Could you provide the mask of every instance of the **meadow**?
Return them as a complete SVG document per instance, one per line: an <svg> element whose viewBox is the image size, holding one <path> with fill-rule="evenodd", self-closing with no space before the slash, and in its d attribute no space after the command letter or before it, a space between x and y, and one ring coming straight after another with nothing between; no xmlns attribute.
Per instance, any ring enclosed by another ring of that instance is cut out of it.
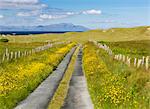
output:
<svg viewBox="0 0 150 109"><path fill-rule="evenodd" d="M9 41L8 43L4 43L0 42L0 60L3 54L6 50L6 47L9 51L20 51L31 50L34 48L45 45L48 41L55 42L62 42L71 41L71 43L65 44L59 44L50 48L46 50L23 57L6 62L0 64L0 109L11 109L17 105L21 101L27 97L38 85L50 75L53 70L57 68L58 65L64 57L70 50L73 47L77 44L83 44L83 66L85 74L87 81L88 89L94 105L95 109L150 109L150 69L146 70L142 68L138 69L132 66L129 66L123 62L117 61L104 50L98 47L88 40L93 40L99 43L104 43L110 47L114 54L123 54L132 57L136 57L140 58L143 56L150 56L150 32L149 27L136 27L134 28L114 28L106 30L92 30L84 32L70 32L62 34L49 34L27 35L9 36L5 36ZM67 93L68 86L74 67L75 60L78 50L76 50L66 72L64 77L61 82L52 100L49 105L49 108L56 106L60 108L64 101L65 97ZM4 38L1 35L0 38Z"/></svg>

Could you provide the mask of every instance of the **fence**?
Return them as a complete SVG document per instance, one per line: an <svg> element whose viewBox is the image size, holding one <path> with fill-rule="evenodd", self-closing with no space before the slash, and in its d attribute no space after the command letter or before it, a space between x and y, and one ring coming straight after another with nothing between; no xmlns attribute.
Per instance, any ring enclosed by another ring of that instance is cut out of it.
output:
<svg viewBox="0 0 150 109"><path fill-rule="evenodd" d="M92 41L94 44L100 48L105 50L109 55L113 56L113 59L126 63L128 66L133 66L137 68L145 67L146 70L149 70L149 64L150 56L142 56L142 58L135 58L137 57L133 58L132 58L128 56L126 56L122 54L114 54L110 48L105 44L102 44L95 41Z"/></svg>
<svg viewBox="0 0 150 109"><path fill-rule="evenodd" d="M33 54L39 52L46 50L54 46L55 45L62 44L66 44L71 42L56 42L52 44L50 44L50 43L46 45L35 48L28 51L27 50L23 51L17 51L13 52L8 50L8 48L6 48L4 55L3 53L1 60L0 58L0 63L4 63L3 62L12 60L17 59L19 58L28 56Z"/></svg>

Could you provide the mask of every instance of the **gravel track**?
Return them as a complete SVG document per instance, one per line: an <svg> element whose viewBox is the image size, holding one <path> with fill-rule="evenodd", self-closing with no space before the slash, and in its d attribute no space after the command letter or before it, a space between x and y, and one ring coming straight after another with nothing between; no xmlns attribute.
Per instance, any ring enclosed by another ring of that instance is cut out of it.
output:
<svg viewBox="0 0 150 109"><path fill-rule="evenodd" d="M75 46L65 57L62 61L58 66L56 70L54 71L53 72L50 76L39 85L28 97L17 105L14 109L46 109L50 100L51 100L61 80L66 70L68 65L75 50Z"/></svg>

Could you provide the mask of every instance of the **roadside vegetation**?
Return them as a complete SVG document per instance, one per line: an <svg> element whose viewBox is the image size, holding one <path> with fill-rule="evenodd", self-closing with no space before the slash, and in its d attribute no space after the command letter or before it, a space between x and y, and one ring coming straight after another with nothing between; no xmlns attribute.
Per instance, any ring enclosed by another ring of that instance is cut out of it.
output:
<svg viewBox="0 0 150 109"><path fill-rule="evenodd" d="M27 57L21 58L17 60L11 61L13 62L4 63L0 65L0 108L3 109L12 109L17 103L25 98L51 73L57 66L61 60L62 60L66 53L68 53L71 48L76 44L73 43L72 43L65 45L63 44L56 47L51 48L45 51L40 52Z"/></svg>
<svg viewBox="0 0 150 109"><path fill-rule="evenodd" d="M131 67L129 67L123 63L118 62L113 60L104 50L98 48L92 43L86 43L84 49L83 62L85 73L87 79L89 91L95 107L95 109L149 109L150 103L150 94L149 92L150 88L150 73L149 71L141 70L137 70Z"/></svg>

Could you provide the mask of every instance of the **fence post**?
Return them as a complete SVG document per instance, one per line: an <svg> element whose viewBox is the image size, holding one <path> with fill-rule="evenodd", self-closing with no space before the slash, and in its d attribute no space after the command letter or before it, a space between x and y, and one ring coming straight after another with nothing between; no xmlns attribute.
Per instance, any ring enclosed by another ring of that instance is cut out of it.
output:
<svg viewBox="0 0 150 109"><path fill-rule="evenodd" d="M149 56L147 56L146 59L146 65L145 63L146 67L146 70L150 69L149 68Z"/></svg>
<svg viewBox="0 0 150 109"><path fill-rule="evenodd" d="M137 69L138 68L139 68L142 62L142 59L138 59Z"/></svg>
<svg viewBox="0 0 150 109"><path fill-rule="evenodd" d="M15 52L15 59L17 59L17 52Z"/></svg>
<svg viewBox="0 0 150 109"><path fill-rule="evenodd" d="M19 52L18 50L18 58L20 58L21 54L20 50Z"/></svg>
<svg viewBox="0 0 150 109"><path fill-rule="evenodd" d="M142 61L141 65L142 64L143 67L145 60L144 62L145 58L143 55Z"/></svg>
<svg viewBox="0 0 150 109"><path fill-rule="evenodd" d="M5 58L6 54L4 53L3 55L2 62L6 61L5 60Z"/></svg>
<svg viewBox="0 0 150 109"><path fill-rule="evenodd" d="M9 61L9 60L10 56L9 58L10 54L8 52L7 57L7 61Z"/></svg>
<svg viewBox="0 0 150 109"><path fill-rule="evenodd" d="M136 67L137 59L138 58L134 58L134 67Z"/></svg>
<svg viewBox="0 0 150 109"><path fill-rule="evenodd" d="M13 59L13 52L12 53L11 51L10 56L11 54L10 59Z"/></svg>
<svg viewBox="0 0 150 109"><path fill-rule="evenodd" d="M127 65L130 66L130 62L131 58L130 59L127 55Z"/></svg>

